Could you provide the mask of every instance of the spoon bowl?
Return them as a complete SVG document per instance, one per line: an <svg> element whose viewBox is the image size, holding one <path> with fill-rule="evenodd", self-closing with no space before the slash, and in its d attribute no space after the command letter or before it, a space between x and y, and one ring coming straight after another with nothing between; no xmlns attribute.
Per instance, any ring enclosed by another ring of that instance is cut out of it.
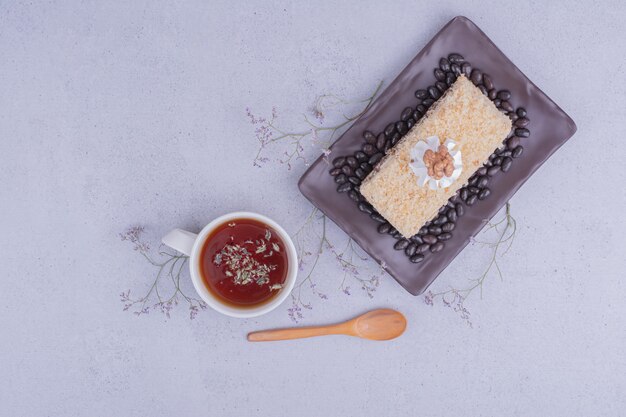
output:
<svg viewBox="0 0 626 417"><path fill-rule="evenodd" d="M259 341L270 341L295 339L326 335L346 335L358 337L370 340L382 341L393 339L400 336L405 331L407 324L406 318L400 312L390 309L376 309L368 312L351 320L338 324L323 326L314 326L295 328L270 330L248 333L248 341L258 342Z"/></svg>
<svg viewBox="0 0 626 417"><path fill-rule="evenodd" d="M354 335L363 338L371 340L388 340L393 339L403 334L406 328L407 324L406 318L400 312L390 309L377 309L366 313L354 319Z"/></svg>

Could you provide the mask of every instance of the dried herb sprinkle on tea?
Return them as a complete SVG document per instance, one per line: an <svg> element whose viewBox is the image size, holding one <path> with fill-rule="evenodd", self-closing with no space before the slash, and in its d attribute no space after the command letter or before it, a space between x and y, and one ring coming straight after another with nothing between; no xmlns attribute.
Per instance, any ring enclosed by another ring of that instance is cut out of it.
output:
<svg viewBox="0 0 626 417"><path fill-rule="evenodd" d="M251 219L238 219L218 227L207 239L201 253L201 272L207 287L212 293L231 304L239 306L254 306L266 302L278 293L283 287L288 267L285 245L280 236L265 224Z"/></svg>

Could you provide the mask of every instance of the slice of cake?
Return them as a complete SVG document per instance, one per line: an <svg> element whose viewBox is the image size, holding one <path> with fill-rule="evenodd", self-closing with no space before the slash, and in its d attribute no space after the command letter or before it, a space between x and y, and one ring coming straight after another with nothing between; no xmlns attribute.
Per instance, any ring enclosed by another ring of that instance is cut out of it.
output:
<svg viewBox="0 0 626 417"><path fill-rule="evenodd" d="M364 181L359 191L375 209L383 216L405 237L414 236L426 222L434 217L438 211L457 190L467 183L469 178L488 158L509 134L512 124L509 118L498 110L492 102L471 82L465 76L459 76L457 80L420 120L385 157Z"/></svg>

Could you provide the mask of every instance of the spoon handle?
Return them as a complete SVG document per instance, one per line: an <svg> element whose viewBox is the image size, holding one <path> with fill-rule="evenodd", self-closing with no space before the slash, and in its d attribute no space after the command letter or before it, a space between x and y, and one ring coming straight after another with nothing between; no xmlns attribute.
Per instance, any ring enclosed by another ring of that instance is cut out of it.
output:
<svg viewBox="0 0 626 417"><path fill-rule="evenodd" d="M327 335L347 334L351 334L350 329L345 325L348 323L343 323L339 324L326 326L313 326L296 328L292 328L269 330L249 333L247 339L252 342L269 341L287 340L305 338Z"/></svg>

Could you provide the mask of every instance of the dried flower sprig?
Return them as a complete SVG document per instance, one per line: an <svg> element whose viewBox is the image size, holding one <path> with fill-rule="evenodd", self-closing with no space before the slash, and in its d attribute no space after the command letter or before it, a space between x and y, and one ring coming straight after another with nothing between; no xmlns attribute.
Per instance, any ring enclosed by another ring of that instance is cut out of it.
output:
<svg viewBox="0 0 626 417"><path fill-rule="evenodd" d="M296 322L303 318L303 309L309 310L313 308L310 299L306 301L303 295L303 288L308 289L315 296L323 300L329 299L326 294L318 290L315 273L315 269L322 257L328 255L338 263L343 273L343 278L340 287L345 295L351 295L349 281L354 281L371 299L376 290L384 270L376 266L374 261L357 248L352 239L347 238L345 245L341 245L342 249L338 249L336 245L329 239L327 231L328 226L326 216L314 207L304 223L294 236L300 262L299 268L302 273L306 273L305 277L295 286L291 294L292 304L288 311L289 317ZM311 238L315 241L310 242Z"/></svg>
<svg viewBox="0 0 626 417"><path fill-rule="evenodd" d="M302 161L306 166L310 165L306 150L307 145L320 149L327 159L330 154L329 148L335 138L344 128L357 119L368 109L380 91L383 84L381 80L370 96L362 100L352 103L331 94L322 95L317 97L310 112L316 121L312 121L307 114L302 115L307 128L299 131L288 131L277 126L278 111L276 107L272 107L272 112L269 118L255 116L248 107L245 111L251 123L255 128L255 136L259 144L259 148L253 162L253 166L260 167L270 161L269 157L265 156L271 145L281 143L285 148L276 162L286 165L290 170L294 161ZM363 104L362 108L357 114L350 116L341 111L342 121L332 126L324 126L328 110L334 109L341 104Z"/></svg>
<svg viewBox="0 0 626 417"><path fill-rule="evenodd" d="M138 252L152 265L157 269L154 279L146 294L137 298L132 298L130 289L120 294L120 299L124 306L123 311L131 311L138 316L148 313L152 310L158 310L169 318L172 309L179 304L179 297L188 303L190 319L194 319L200 310L208 308L205 302L195 297L186 295L181 288L181 276L187 269L188 256L164 251L160 247L157 253L161 259L156 259L150 250L150 245L141 238L145 228L139 226L135 226L120 234L121 241L128 241L133 244L133 249Z"/></svg>
<svg viewBox="0 0 626 417"><path fill-rule="evenodd" d="M503 280L502 271L498 262L498 259L506 254L509 250L514 240L517 229L517 223L511 212L511 205L507 201L505 209L505 215L502 219L495 223L489 223L481 233L482 236L494 230L497 234L497 239L493 242L489 242L476 240L472 243L477 243L485 246L491 249L491 256L488 264L483 273L476 278L470 279L470 285L463 288L456 288L452 287L446 291L436 292L428 291L424 296L424 302L428 305L432 306L437 299L440 299L443 305L454 310L465 321L468 326L473 327L470 311L465 307L465 301L477 288L480 292L480 296L482 299L483 291L483 286L486 279L494 269L497 273L500 279Z"/></svg>

